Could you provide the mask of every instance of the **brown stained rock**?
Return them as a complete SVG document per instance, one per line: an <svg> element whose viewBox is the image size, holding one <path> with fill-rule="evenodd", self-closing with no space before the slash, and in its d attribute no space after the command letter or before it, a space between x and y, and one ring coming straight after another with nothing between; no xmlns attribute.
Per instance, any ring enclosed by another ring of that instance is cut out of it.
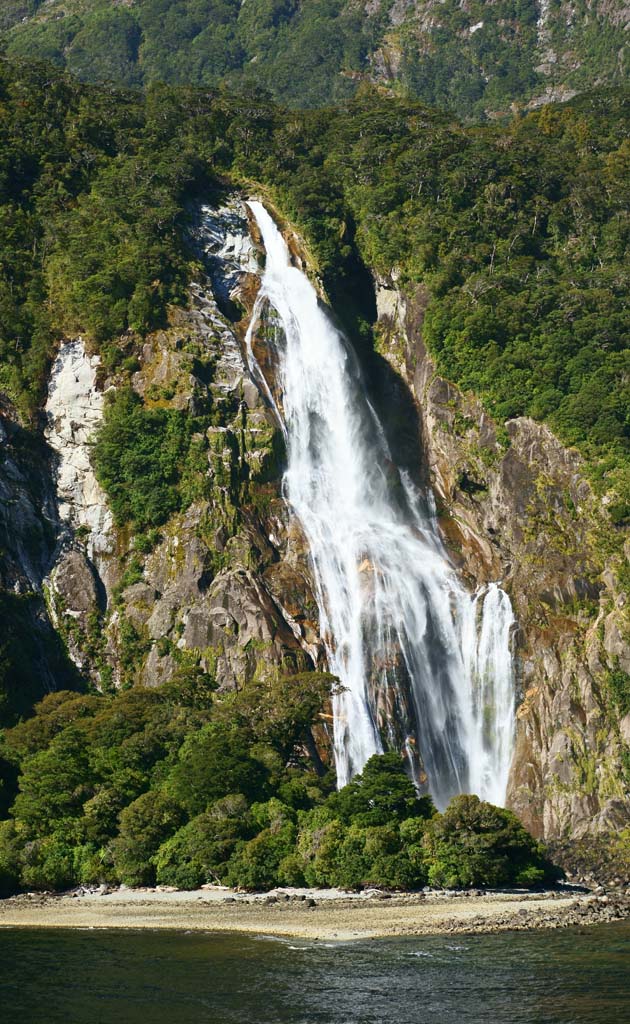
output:
<svg viewBox="0 0 630 1024"><path fill-rule="evenodd" d="M271 564L264 572L265 584L269 591L295 621L301 622L317 617L317 606L313 595L310 574L306 568L302 567L297 568L286 561Z"/></svg>

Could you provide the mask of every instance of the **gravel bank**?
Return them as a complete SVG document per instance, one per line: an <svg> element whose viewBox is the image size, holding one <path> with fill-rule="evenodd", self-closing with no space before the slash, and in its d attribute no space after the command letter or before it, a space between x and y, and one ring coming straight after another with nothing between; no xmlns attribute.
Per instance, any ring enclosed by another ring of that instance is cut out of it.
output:
<svg viewBox="0 0 630 1024"><path fill-rule="evenodd" d="M630 917L630 892L577 894L564 892L534 893L448 893L386 894L375 891L355 895L332 890L277 890L265 895L243 895L213 886L193 892L159 890L120 890L66 894L26 894L0 901L0 927L158 929L242 932L326 940L446 933L452 934L559 928L599 923Z"/></svg>

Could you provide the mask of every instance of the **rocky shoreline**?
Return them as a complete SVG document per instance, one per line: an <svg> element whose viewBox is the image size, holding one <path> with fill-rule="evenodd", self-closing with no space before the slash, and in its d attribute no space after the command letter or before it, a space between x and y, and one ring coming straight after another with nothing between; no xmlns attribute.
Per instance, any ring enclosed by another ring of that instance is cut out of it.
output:
<svg viewBox="0 0 630 1024"><path fill-rule="evenodd" d="M466 934L565 928L607 923L630 918L630 890L581 892L562 889L540 893L510 892L451 892L389 893L373 889L359 894L333 890L301 890L281 889L263 894L247 894L210 886L191 892L157 889L78 890L67 894L28 893L0 901L0 927L115 929L156 929L241 932L329 940L343 940L426 934Z"/></svg>

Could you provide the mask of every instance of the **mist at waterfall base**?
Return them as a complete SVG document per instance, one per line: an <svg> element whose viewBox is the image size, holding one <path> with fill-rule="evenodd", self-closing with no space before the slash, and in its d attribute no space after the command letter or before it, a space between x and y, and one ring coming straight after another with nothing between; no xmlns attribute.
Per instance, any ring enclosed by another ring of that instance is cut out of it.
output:
<svg viewBox="0 0 630 1024"><path fill-rule="evenodd" d="M247 340L249 369L272 407L284 433L287 455L283 493L301 524L309 545L322 634L330 671L338 677L344 690L333 698L335 758L339 785L345 785L373 754L392 747L405 752L416 781L427 785L440 810L454 794L470 791L498 805L504 804L513 744L515 703L510 638L514 617L509 599L496 583L472 597L461 584L440 541L430 497L419 492L408 475L394 465L383 429L369 400L355 354L330 317L306 275L293 266L286 243L262 203L249 202L260 230L267 258ZM264 339L264 360L257 357L259 335ZM271 359L274 374L264 373Z"/></svg>

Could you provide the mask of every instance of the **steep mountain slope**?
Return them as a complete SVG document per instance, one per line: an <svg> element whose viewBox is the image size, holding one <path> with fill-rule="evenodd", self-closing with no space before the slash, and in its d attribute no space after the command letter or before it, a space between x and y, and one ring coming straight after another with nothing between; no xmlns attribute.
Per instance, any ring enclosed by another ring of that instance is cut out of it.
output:
<svg viewBox="0 0 630 1024"><path fill-rule="evenodd" d="M568 97L597 85L624 83L628 74L627 35L630 13L626 0L568 3L563 0L522 0L518 3L445 0L246 0L135 0L123 4L107 0L12 0L1 14L12 54L52 59L88 82L109 79L129 86L157 82L210 86L224 80L233 84L264 86L281 102L298 107L313 107L350 97L365 79L470 117L506 114L510 109Z"/></svg>
<svg viewBox="0 0 630 1024"><path fill-rule="evenodd" d="M1 295L2 483L2 606L5 617L0 670L9 727L42 691L69 686L111 688L172 681L239 694L323 667L305 542L279 495L283 447L243 363L240 346L257 285L256 246L240 203L199 217L200 203L222 207L226 189L256 190L297 225L304 240L290 239L295 260L313 275L352 334L396 462L437 495L443 533L469 586L502 577L518 616L519 728L510 799L532 828L551 837L618 828L627 821L630 684L628 602L627 202L628 112L625 92L601 92L500 127L465 129L419 105L369 94L335 111L289 114L265 100L158 88L145 96L80 85L46 66L2 64L2 214L7 231ZM328 752L325 709L307 757L320 767ZM10 793L15 772L1 761ZM101 423L94 452L86 445Z"/></svg>

